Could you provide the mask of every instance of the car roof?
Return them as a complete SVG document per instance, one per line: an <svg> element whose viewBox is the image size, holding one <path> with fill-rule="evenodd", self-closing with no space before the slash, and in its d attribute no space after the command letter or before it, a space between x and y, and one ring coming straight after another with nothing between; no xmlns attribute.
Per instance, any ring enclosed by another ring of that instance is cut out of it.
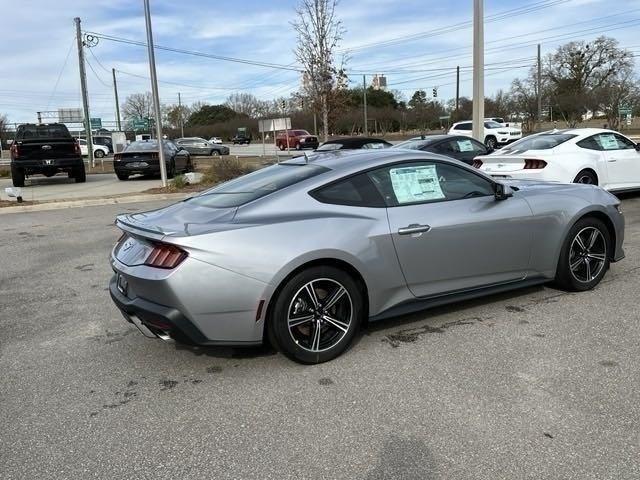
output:
<svg viewBox="0 0 640 480"><path fill-rule="evenodd" d="M350 147L357 146L361 146L368 143L379 143L390 144L386 140L377 138L363 137L345 137L327 141L323 143L323 145L330 144L339 144Z"/></svg>

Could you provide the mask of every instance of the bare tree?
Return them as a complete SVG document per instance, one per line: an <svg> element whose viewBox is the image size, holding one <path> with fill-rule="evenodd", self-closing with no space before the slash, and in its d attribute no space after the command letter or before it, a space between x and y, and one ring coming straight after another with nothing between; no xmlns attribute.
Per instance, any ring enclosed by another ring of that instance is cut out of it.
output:
<svg viewBox="0 0 640 480"><path fill-rule="evenodd" d="M8 119L6 115L4 114L0 114L0 140L4 140L4 134L8 124Z"/></svg>
<svg viewBox="0 0 640 480"><path fill-rule="evenodd" d="M596 90L596 97L598 101L598 108L606 115L609 128L616 129L620 128L620 107L624 104L631 107L638 105L640 98L640 89L638 86L638 79L634 73L634 69L629 66L617 71L614 77L605 85Z"/></svg>
<svg viewBox="0 0 640 480"><path fill-rule="evenodd" d="M259 116L260 102L255 96L249 93L242 93L241 92L230 94L226 101L225 105L238 113L241 113L249 116L253 118Z"/></svg>
<svg viewBox="0 0 640 480"><path fill-rule="evenodd" d="M301 0L296 12L298 17L292 24L297 34L297 46L294 52L298 61L303 67L302 89L306 95L314 104L319 106L322 118L323 134L325 141L328 137L329 121L329 108L330 97L335 85L338 72L335 66L334 57L334 52L345 31L341 21L337 19L335 10L339 0Z"/></svg>
<svg viewBox="0 0 640 480"><path fill-rule="evenodd" d="M145 93L137 93L128 96L122 106L123 115L126 122L131 122L137 119L153 118L154 112L151 92Z"/></svg>

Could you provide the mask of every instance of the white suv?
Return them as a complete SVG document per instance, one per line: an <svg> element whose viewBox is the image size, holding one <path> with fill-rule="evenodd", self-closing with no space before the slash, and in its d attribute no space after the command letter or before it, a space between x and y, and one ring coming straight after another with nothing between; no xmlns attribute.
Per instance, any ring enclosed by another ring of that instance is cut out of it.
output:
<svg viewBox="0 0 640 480"><path fill-rule="evenodd" d="M514 127L507 127L494 121L488 120L484 120L484 144L490 149L495 149L499 145L503 145L522 138L522 130ZM472 121L464 121L455 123L448 132L449 135L460 135L472 137Z"/></svg>

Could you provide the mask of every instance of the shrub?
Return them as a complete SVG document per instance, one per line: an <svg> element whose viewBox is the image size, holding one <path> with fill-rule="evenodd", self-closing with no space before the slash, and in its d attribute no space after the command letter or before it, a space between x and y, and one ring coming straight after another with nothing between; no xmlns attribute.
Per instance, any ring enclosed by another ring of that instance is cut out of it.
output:
<svg viewBox="0 0 640 480"><path fill-rule="evenodd" d="M240 160L228 157L224 157L217 160L215 160L213 165L209 170L204 173L203 182L210 183L219 183L227 181L254 171L252 167L243 163Z"/></svg>

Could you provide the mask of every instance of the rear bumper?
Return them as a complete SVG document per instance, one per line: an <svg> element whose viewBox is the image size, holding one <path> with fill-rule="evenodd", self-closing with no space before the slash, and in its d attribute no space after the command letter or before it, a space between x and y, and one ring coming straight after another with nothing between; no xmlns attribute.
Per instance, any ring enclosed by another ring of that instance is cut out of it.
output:
<svg viewBox="0 0 640 480"><path fill-rule="evenodd" d="M153 164L149 164L146 166L133 166L130 164L124 163L122 164L114 163L114 170L116 173L137 174L160 174L160 168L159 163Z"/></svg>
<svg viewBox="0 0 640 480"><path fill-rule="evenodd" d="M262 343L261 341L255 342L239 342L212 340L208 339L184 314L177 309L159 304L140 298L129 299L118 290L116 279L118 275L114 275L110 280L109 289L111 298L126 320L134 325L146 336L153 336L166 340L171 339L183 344L204 346L227 345L235 346L246 345L257 345Z"/></svg>
<svg viewBox="0 0 640 480"><path fill-rule="evenodd" d="M65 168L76 167L83 163L82 157L78 156L78 157L42 159L17 159L11 161L11 165L22 169L39 170L57 168Z"/></svg>

